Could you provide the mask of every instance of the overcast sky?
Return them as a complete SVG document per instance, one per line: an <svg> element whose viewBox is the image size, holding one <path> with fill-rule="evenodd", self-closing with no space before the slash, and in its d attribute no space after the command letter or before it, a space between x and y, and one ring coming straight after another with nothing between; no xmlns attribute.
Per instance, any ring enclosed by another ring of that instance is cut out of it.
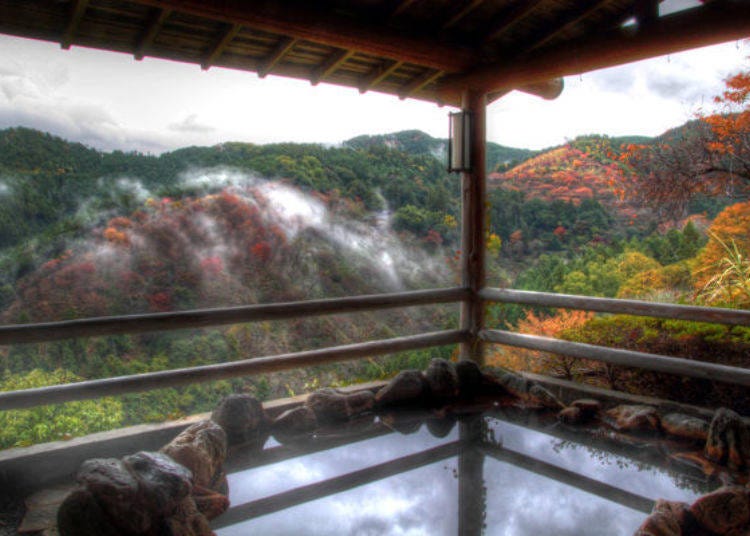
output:
<svg viewBox="0 0 750 536"><path fill-rule="evenodd" d="M128 55L74 47L67 51L52 43L0 36L0 128L22 125L39 129L101 149L135 150L157 153L188 145L211 145L226 141L262 143L281 141L339 143L353 136L419 129L439 138L446 136L448 108L371 92L361 96L357 90L270 76L261 81L255 74L216 68L203 72L198 66L147 58L139 62ZM724 77L750 65L750 45L747 41L730 43L567 78L563 95L553 102L514 92L488 108L488 139L514 147L544 148L587 133L656 135L691 118L702 104L708 104L721 89Z"/></svg>

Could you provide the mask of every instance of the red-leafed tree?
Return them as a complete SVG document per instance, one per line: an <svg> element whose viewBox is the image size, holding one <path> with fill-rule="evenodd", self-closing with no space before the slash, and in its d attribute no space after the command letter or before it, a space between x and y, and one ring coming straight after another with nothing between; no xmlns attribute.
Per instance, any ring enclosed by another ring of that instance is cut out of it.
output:
<svg viewBox="0 0 750 536"><path fill-rule="evenodd" d="M685 216L686 204L697 194L711 195L740 196L750 194L750 70L733 75L725 80L725 89L722 94L715 97L716 113L701 116L698 121L664 135L659 143L628 146L620 158L635 170L629 190L631 196L640 199L657 208L663 214L678 219Z"/></svg>

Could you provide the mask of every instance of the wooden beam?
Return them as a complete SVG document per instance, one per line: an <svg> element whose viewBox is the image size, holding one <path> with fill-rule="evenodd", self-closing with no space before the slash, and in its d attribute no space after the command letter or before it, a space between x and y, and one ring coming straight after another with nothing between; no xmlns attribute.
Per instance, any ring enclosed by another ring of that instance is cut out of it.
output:
<svg viewBox="0 0 750 536"><path fill-rule="evenodd" d="M698 322L715 323L750 327L750 311L733 309L658 303L639 300L631 300L593 297L510 289L486 288L480 291L480 295L484 300L503 303L511 303L541 307L562 308L618 314L622 314Z"/></svg>
<svg viewBox="0 0 750 536"><path fill-rule="evenodd" d="M465 75L446 77L441 83L440 95L447 101L455 100L467 87L477 91L491 92L507 88L514 88L547 80L614 66L658 56L743 38L750 36L750 11L743 6L724 3L717 5L711 4L662 17L648 28L634 29L630 27L615 29L601 35L577 40L554 50L543 51L510 61L501 61L483 66Z"/></svg>
<svg viewBox="0 0 750 536"><path fill-rule="evenodd" d="M659 0L636 0L634 12L636 21L640 27L648 26L654 23L659 17Z"/></svg>
<svg viewBox="0 0 750 536"><path fill-rule="evenodd" d="M392 61L387 65L382 65L360 83L359 88L360 93L364 93L377 85L382 81L392 74L404 64L400 61Z"/></svg>
<svg viewBox="0 0 750 536"><path fill-rule="evenodd" d="M607 363L615 365L707 380L750 387L750 369L680 358L573 342L540 336L520 334L499 330L483 330L480 334L480 339L488 342L546 352Z"/></svg>
<svg viewBox="0 0 750 536"><path fill-rule="evenodd" d="M266 58L258 68L257 71L259 77L264 78L283 58L299 41L297 38L282 38L275 49L268 58Z"/></svg>
<svg viewBox="0 0 750 536"><path fill-rule="evenodd" d="M154 8L149 18L148 26L135 48L134 57L137 61L141 61L161 29L164 23L171 13L171 10Z"/></svg>
<svg viewBox="0 0 750 536"><path fill-rule="evenodd" d="M63 34L61 41L61 47L66 50L70 48L75 34L82 19L89 2L89 0L74 0L71 4L71 15L67 26Z"/></svg>
<svg viewBox="0 0 750 536"><path fill-rule="evenodd" d="M349 18L320 7L324 3L308 2L285 6L285 2L253 2L251 6L243 0L224 0L220 2L207 2L196 0L133 0L138 3L177 11L208 19L246 26L251 28L355 51L451 72L461 72L476 63L475 52L469 48L443 43L431 34L417 35L412 31L389 29L377 24Z"/></svg>
<svg viewBox="0 0 750 536"><path fill-rule="evenodd" d="M348 50L339 50L333 54L321 65L316 68L311 76L311 84L314 86L337 70L344 62L354 55L354 51Z"/></svg>
<svg viewBox="0 0 750 536"><path fill-rule="evenodd" d="M210 50L201 64L201 68L204 70L208 70L222 54L226 48L242 29L242 24L234 24L227 26L223 34L216 42Z"/></svg>
<svg viewBox="0 0 750 536"><path fill-rule="evenodd" d="M272 356L252 358L238 361L138 374L21 390L0 392L0 411L104 397L214 381L236 377L268 373L327 364L373 356L461 343L465 340L465 334L459 330L449 330L423 334Z"/></svg>
<svg viewBox="0 0 750 536"><path fill-rule="evenodd" d="M42 342L80 337L97 336L197 328L270 320L279 320L302 317L443 303L455 303L469 298L467 290L460 288L445 288L394 293L268 304L263 304L224 308L92 318L44 323L0 326L0 345Z"/></svg>
<svg viewBox="0 0 750 536"><path fill-rule="evenodd" d="M413 81L399 91L399 98L403 100L416 93L439 78L444 74L441 70L429 71L418 77Z"/></svg>
<svg viewBox="0 0 750 536"><path fill-rule="evenodd" d="M530 0L517 3L515 8L503 15L497 20L492 23L491 28L481 40L485 43L489 42L500 36L512 26L527 16L546 0Z"/></svg>
<svg viewBox="0 0 750 536"><path fill-rule="evenodd" d="M390 17L395 17L407 10L415 3L420 0L400 0L395 8L391 13Z"/></svg>
<svg viewBox="0 0 750 536"><path fill-rule="evenodd" d="M486 0L468 0L463 7L459 9L456 13L451 16L441 25L444 30L453 26L482 4Z"/></svg>
<svg viewBox="0 0 750 536"><path fill-rule="evenodd" d="M486 163L486 94L479 92L465 91L462 97L462 109L471 113L471 149L470 163L471 170L461 173L462 206L461 227L461 274L462 286L470 291L470 299L462 302L460 310L460 325L462 330L469 334L469 340L461 346L461 358L474 361L480 365L484 365L483 345L479 338L479 333L484 327L484 307L479 292L485 285Z"/></svg>
<svg viewBox="0 0 750 536"><path fill-rule="evenodd" d="M523 52L529 52L542 47L557 37L588 18L594 13L599 10L605 5L611 2L611 0L596 0L589 3L580 10L572 11L561 20L557 21L554 27L537 40ZM601 30L606 31L607 27Z"/></svg>

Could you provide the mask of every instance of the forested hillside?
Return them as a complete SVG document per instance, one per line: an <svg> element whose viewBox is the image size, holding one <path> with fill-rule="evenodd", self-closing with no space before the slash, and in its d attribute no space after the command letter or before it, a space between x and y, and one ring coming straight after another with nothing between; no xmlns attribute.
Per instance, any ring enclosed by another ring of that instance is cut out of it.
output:
<svg viewBox="0 0 750 536"><path fill-rule="evenodd" d="M33 130L17 128L0 131L0 309L5 324L308 299L454 285L458 280L460 177L444 171L445 142L417 131L354 138L337 147L309 144L256 145L230 142L211 147L189 147L157 156L122 152L104 153ZM699 189L685 202L682 216L666 221L633 193L644 174L636 156L665 145L663 139L614 138L592 135L540 152L489 145L488 150L489 189L488 284L534 290L739 307L748 307L747 201ZM0 349L3 390L226 361L451 327L457 322L455 307L430 307L391 312L259 323L220 329L85 339L39 345L17 345ZM399 356L112 399L98 404L85 402L0 414L0 447L65 437L137 422L155 421L206 409L222 394L240 389L264 398L299 392L316 386L385 377L406 366L418 367L437 352L409 352ZM601 344L617 344L649 351L649 345L688 357L743 364L750 347L748 330L661 323L495 305L489 313L492 325ZM526 352L497 349L489 358L495 363L642 392L655 381L669 390L673 384L608 368ZM676 151L686 137L666 133ZM436 351L448 358L451 347Z"/></svg>

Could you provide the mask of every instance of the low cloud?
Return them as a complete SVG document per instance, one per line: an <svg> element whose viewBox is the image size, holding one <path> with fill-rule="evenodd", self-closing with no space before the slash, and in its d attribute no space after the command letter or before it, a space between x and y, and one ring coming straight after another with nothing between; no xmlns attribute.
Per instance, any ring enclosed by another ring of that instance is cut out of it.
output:
<svg viewBox="0 0 750 536"><path fill-rule="evenodd" d="M173 123L167 126L169 130L184 133L192 133L203 134L213 132L216 130L214 127L204 124L199 123L197 119L197 114L190 114L181 121L177 123Z"/></svg>

